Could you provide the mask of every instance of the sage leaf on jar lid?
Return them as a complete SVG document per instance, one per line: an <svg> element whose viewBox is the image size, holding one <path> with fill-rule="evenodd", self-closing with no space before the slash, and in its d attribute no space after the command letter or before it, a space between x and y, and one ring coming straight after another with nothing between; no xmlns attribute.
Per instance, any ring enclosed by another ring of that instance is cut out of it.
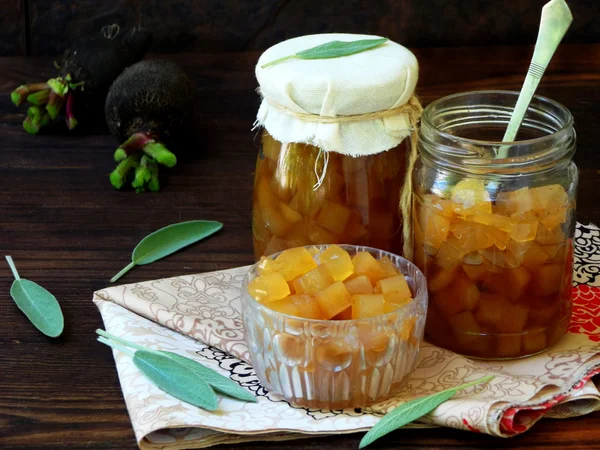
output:
<svg viewBox="0 0 600 450"><path fill-rule="evenodd" d="M484 377L465 384L438 392L434 394L416 399L400 405L384 416L362 439L359 445L361 449L372 443L381 437L427 414L446 401L455 395L458 391L474 385L487 382L494 378L493 374Z"/></svg>
<svg viewBox="0 0 600 450"><path fill-rule="evenodd" d="M223 227L222 223L214 221L195 220L170 225L160 229L148 235L140 241L133 251L131 263L114 276L110 281L112 284L135 266L148 264L154 262L215 233Z"/></svg>
<svg viewBox="0 0 600 450"><path fill-rule="evenodd" d="M6 259L15 278L10 291L11 296L19 308L27 317L36 328L44 334L50 337L57 337L63 332L64 326L64 318L59 304L55 296L41 286L29 280L20 277L11 256L5 256Z"/></svg>
<svg viewBox="0 0 600 450"><path fill-rule="evenodd" d="M387 42L388 38L380 38L376 39L367 39L352 41L341 41L337 40L328 42L272 61L261 66L261 68L269 67L290 59L303 59L307 60L316 59L326 59L342 57L351 55L375 48Z"/></svg>

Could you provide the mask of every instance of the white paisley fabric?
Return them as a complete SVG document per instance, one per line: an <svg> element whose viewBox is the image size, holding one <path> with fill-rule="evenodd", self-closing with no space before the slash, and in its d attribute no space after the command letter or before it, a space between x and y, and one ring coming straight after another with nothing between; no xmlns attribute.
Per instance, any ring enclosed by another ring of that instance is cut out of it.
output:
<svg viewBox="0 0 600 450"><path fill-rule="evenodd" d="M364 409L334 410L317 410L294 406L262 387L249 364L240 314L240 288L246 267L204 274L185 276L107 288L94 294L94 300L109 332L151 348L173 351L193 359L231 378L256 396L258 403L248 403L222 398L217 411L209 412L189 405L161 391L140 373L127 355L115 350L114 355L123 393L140 449L187 449L252 440L283 440L304 437L365 431L374 425L382 415L403 402L491 374L497 375L491 382L465 390L410 427L445 426L503 437L510 437L527 430L541 417L566 418L587 414L600 408L600 394L594 376L600 372L600 269L600 231L597 227L578 224L575 240L574 312L568 334L550 350L530 358L511 361L490 361L472 360L426 343L422 345L416 368L405 389L393 398Z"/></svg>
<svg viewBox="0 0 600 450"><path fill-rule="evenodd" d="M413 94L418 78L418 63L416 57L406 48L392 41L370 50L341 58L307 60L291 59L269 67L262 66L279 58L332 41L351 41L380 38L378 36L347 34L320 34L299 37L282 42L266 50L259 59L255 71L263 99L257 115L256 124L265 127L274 138L282 142L296 142L314 145L324 150L354 156L376 154L397 146L412 132L409 115L401 112L384 118L338 123L322 123L304 120L293 113L318 115L325 117L353 116L395 109L407 104Z"/></svg>

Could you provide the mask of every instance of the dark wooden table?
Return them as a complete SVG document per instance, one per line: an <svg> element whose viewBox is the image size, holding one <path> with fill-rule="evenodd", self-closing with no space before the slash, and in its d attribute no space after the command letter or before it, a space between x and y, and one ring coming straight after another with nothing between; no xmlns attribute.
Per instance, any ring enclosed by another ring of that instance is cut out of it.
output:
<svg viewBox="0 0 600 450"><path fill-rule="evenodd" d="M168 57L178 61L196 81L201 112L197 126L199 138L177 167L170 171L160 193L135 194L131 191L113 191L106 177L113 167L112 153L118 143L108 134L30 136L20 127L25 113L10 103L8 93L23 81L30 82L53 76L51 59L0 58L0 255L12 255L23 277L37 281L55 294L61 303L66 321L65 333L57 340L48 339L36 331L12 302L9 293L12 276L7 265L0 261L0 449L132 449L136 446L110 350L96 342L94 330L103 324L91 300L93 291L106 286L110 277L125 265L135 244L146 234L169 223L194 219L211 219L225 222L224 231L208 240L151 265L137 267L123 279L124 283L228 268L252 262L251 197L256 149L250 129L259 104L253 70L258 53L201 55L183 54ZM598 149L598 129L600 125L600 45L561 46L538 91L566 105L575 116L579 145L575 158L580 170L578 221L600 223L600 153ZM532 48L528 47L504 47L496 48L458 48L415 50L422 66L418 94L425 103L446 94L475 89L517 89L524 78ZM600 412L579 419L542 421L526 434L507 440L448 429L399 431L377 442L379 448L469 447L598 448L600 439ZM243 448L357 448L360 434L271 444L246 444Z"/></svg>

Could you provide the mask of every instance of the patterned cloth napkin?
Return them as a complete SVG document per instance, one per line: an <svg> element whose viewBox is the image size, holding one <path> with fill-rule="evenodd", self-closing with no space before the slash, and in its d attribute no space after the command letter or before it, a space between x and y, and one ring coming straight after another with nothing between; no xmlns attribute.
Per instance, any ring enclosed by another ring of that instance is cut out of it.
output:
<svg viewBox="0 0 600 450"><path fill-rule="evenodd" d="M600 408L600 392L592 377L600 372L600 229L594 225L584 226L578 223L576 231L573 298L574 310L568 334L550 350L526 359L511 361L490 361L472 360L426 343L422 345L416 368L404 390L396 397L363 409L319 410L293 406L261 386L249 364L248 350L243 340L243 328L240 313L240 289L247 267L203 274L151 281L108 288L94 293L94 300L101 313L107 331L148 347L172 351L196 360L236 381L256 395L259 403L247 403L222 397L217 412L208 412L180 401L157 388L138 371L129 357L115 350L114 355L123 393L139 446L143 449L188 449L255 440L283 440L304 437L365 431L374 425L382 415L402 402L491 374L497 375L494 379L446 402L411 427L443 426L507 437L526 431L541 417L566 418L587 414Z"/></svg>

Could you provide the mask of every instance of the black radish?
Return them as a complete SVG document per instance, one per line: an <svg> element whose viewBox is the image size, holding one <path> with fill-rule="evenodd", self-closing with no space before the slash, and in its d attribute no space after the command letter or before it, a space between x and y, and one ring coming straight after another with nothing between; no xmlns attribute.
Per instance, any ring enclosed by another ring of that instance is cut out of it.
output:
<svg viewBox="0 0 600 450"><path fill-rule="evenodd" d="M122 143L113 155L119 164L110 176L110 183L118 190L129 180L137 192L159 190L158 163L173 168L177 161L176 156L166 147L176 140L189 133L193 124L195 107L195 87L182 69L175 63L165 60L143 60L125 69L113 83L106 98L105 109L106 122L111 133Z"/></svg>
<svg viewBox="0 0 600 450"><path fill-rule="evenodd" d="M38 133L42 127L50 124L63 111L69 131L79 123L75 117L92 116L94 111L101 110L107 91L111 84L124 69L142 59L150 44L152 36L149 32L137 27L126 33L121 33L118 25L104 26L100 32L85 36L74 42L55 63L58 72L56 77L44 82L21 85L11 93L11 99L16 106L26 101L32 104L23 125L25 130L32 134Z"/></svg>

